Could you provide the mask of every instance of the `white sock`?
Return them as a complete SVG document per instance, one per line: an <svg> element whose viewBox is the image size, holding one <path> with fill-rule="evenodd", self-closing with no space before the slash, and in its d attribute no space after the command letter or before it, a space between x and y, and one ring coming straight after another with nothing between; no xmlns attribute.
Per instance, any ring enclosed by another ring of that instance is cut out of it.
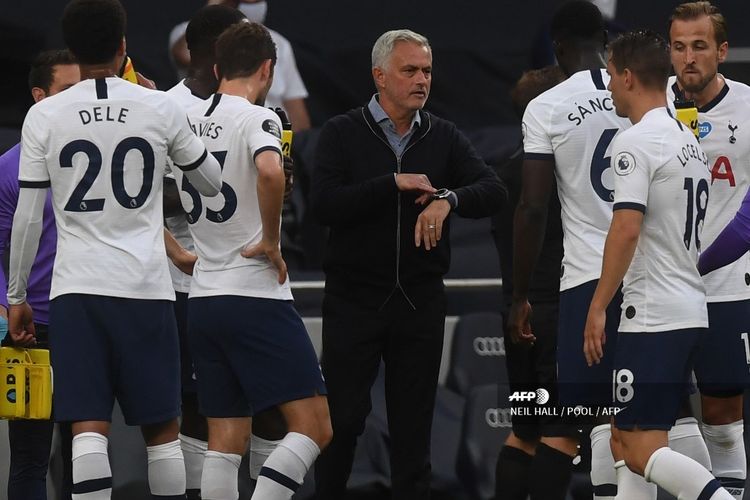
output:
<svg viewBox="0 0 750 500"><path fill-rule="evenodd" d="M306 473L320 453L320 449L312 439L300 433L289 432L267 459L261 470L252 499L257 500L289 500L302 483Z"/></svg>
<svg viewBox="0 0 750 500"><path fill-rule="evenodd" d="M647 480L656 484L680 500L693 500L698 498L712 500L735 500L732 496L724 489L708 470L692 459L674 451L665 446L655 451L649 459L645 469L645 476Z"/></svg>
<svg viewBox="0 0 750 500"><path fill-rule="evenodd" d="M152 446L147 446L148 474L148 480L151 493L153 497L171 497L185 494L186 486L186 474L183 456L179 439L168 443Z"/></svg>
<svg viewBox="0 0 750 500"><path fill-rule="evenodd" d="M697 420L693 417L686 417L677 420L672 428L668 431L668 444L669 448L675 451L691 458L699 463L708 470L711 471L712 467L711 461L707 447L699 428Z"/></svg>
<svg viewBox="0 0 750 500"><path fill-rule="evenodd" d="M737 499L742 500L746 476L746 454L744 446L743 433L744 428L743 421L740 420L729 424L721 425L703 425L703 431L706 445L710 454L713 474L725 488Z"/></svg>
<svg viewBox="0 0 750 500"><path fill-rule="evenodd" d="M239 496L238 485L238 473L242 457L241 455L224 453L211 450L206 451L201 482L201 496L203 500L237 500Z"/></svg>
<svg viewBox="0 0 750 500"><path fill-rule="evenodd" d="M626 465L625 460L620 460L614 464L617 477L617 495L614 500L656 500L657 496L657 489L656 485L646 481L645 478L631 471Z"/></svg>
<svg viewBox="0 0 750 500"><path fill-rule="evenodd" d="M263 465L272 452L276 449L281 440L267 440L252 434L250 442L249 467L251 480L252 479L257 481L260 471Z"/></svg>
<svg viewBox="0 0 750 500"><path fill-rule="evenodd" d="M591 449L592 453L591 464L591 471L590 476L594 491L593 500L613 500L617 492L617 480L615 470L615 464L610 445L611 431L611 424L597 425L591 430Z"/></svg>
<svg viewBox="0 0 750 500"><path fill-rule="evenodd" d="M73 500L110 500L112 491L112 478L107 449L108 438L98 433L86 432L74 436L72 442L72 452Z"/></svg>
<svg viewBox="0 0 750 500"><path fill-rule="evenodd" d="M200 490L201 478L205 453L207 449L207 442L182 434L178 435L184 458L186 474L186 490Z"/></svg>

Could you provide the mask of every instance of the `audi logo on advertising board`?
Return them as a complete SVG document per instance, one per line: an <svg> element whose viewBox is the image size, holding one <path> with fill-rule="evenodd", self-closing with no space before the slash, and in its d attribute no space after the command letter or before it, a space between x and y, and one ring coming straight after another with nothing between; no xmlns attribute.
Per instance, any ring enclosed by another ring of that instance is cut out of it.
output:
<svg viewBox="0 0 750 500"><path fill-rule="evenodd" d="M504 337L475 337L473 343L475 353L480 356L505 356Z"/></svg>
<svg viewBox="0 0 750 500"><path fill-rule="evenodd" d="M485 412L485 418L487 425L493 428L509 428L512 426L511 417L511 408L488 408Z"/></svg>

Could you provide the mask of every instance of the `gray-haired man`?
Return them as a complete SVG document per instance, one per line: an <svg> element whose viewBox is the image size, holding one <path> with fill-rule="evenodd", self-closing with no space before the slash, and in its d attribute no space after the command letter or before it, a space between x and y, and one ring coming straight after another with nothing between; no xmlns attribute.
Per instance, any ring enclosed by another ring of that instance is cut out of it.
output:
<svg viewBox="0 0 750 500"><path fill-rule="evenodd" d="M452 210L463 217L485 217L498 211L508 196L506 189L455 125L422 110L430 92L433 56L427 38L406 29L386 32L375 43L372 54L372 72L377 92L367 105L331 119L324 125L318 145L312 189L313 207L320 223L331 227L325 264L326 284L323 308L323 371L327 382L334 438L315 466L318 499L335 500L343 498L356 443L371 407L369 394L382 358L386 367L386 396L391 444L392 498L414 500L430 498L430 432L442 347L446 305L442 279L450 264L448 215Z"/></svg>

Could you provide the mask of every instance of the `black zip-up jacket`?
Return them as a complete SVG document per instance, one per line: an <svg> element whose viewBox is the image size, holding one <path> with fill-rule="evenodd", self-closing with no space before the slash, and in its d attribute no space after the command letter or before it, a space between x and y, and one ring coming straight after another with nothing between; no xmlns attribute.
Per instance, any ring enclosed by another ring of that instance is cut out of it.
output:
<svg viewBox="0 0 750 500"><path fill-rule="evenodd" d="M484 162L464 135L450 122L421 110L421 125L414 133L400 159L390 146L382 130L365 106L330 119L324 126L319 137L311 193L313 210L319 222L331 228L324 263L326 278L326 292L348 298L368 307L379 308L395 293L402 292L415 308L443 290L442 279L450 265L449 218L445 219L441 241L430 252L414 245L414 234L417 217L424 207L415 203L418 192L398 192L394 173L425 173L434 187L451 189L457 194L458 204L454 212L463 217L480 218L497 213L507 199L507 191L503 183Z"/></svg>

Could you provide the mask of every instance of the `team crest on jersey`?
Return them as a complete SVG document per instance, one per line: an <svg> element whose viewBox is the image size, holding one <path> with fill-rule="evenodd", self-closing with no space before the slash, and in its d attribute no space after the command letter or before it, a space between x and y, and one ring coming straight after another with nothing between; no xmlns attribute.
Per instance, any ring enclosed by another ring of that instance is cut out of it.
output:
<svg viewBox="0 0 750 500"><path fill-rule="evenodd" d="M699 138L702 139L709 135L712 130L712 126L710 122L701 122L703 123L699 123L698 127L699 133Z"/></svg>
<svg viewBox="0 0 750 500"><path fill-rule="evenodd" d="M277 123L270 119L266 119L262 124L262 129L280 139L282 137L280 128Z"/></svg>
<svg viewBox="0 0 750 500"><path fill-rule="evenodd" d="M618 175L624 176L629 174L634 171L636 163L635 159L633 155L627 152L622 152L617 155L615 162L615 170Z"/></svg>

